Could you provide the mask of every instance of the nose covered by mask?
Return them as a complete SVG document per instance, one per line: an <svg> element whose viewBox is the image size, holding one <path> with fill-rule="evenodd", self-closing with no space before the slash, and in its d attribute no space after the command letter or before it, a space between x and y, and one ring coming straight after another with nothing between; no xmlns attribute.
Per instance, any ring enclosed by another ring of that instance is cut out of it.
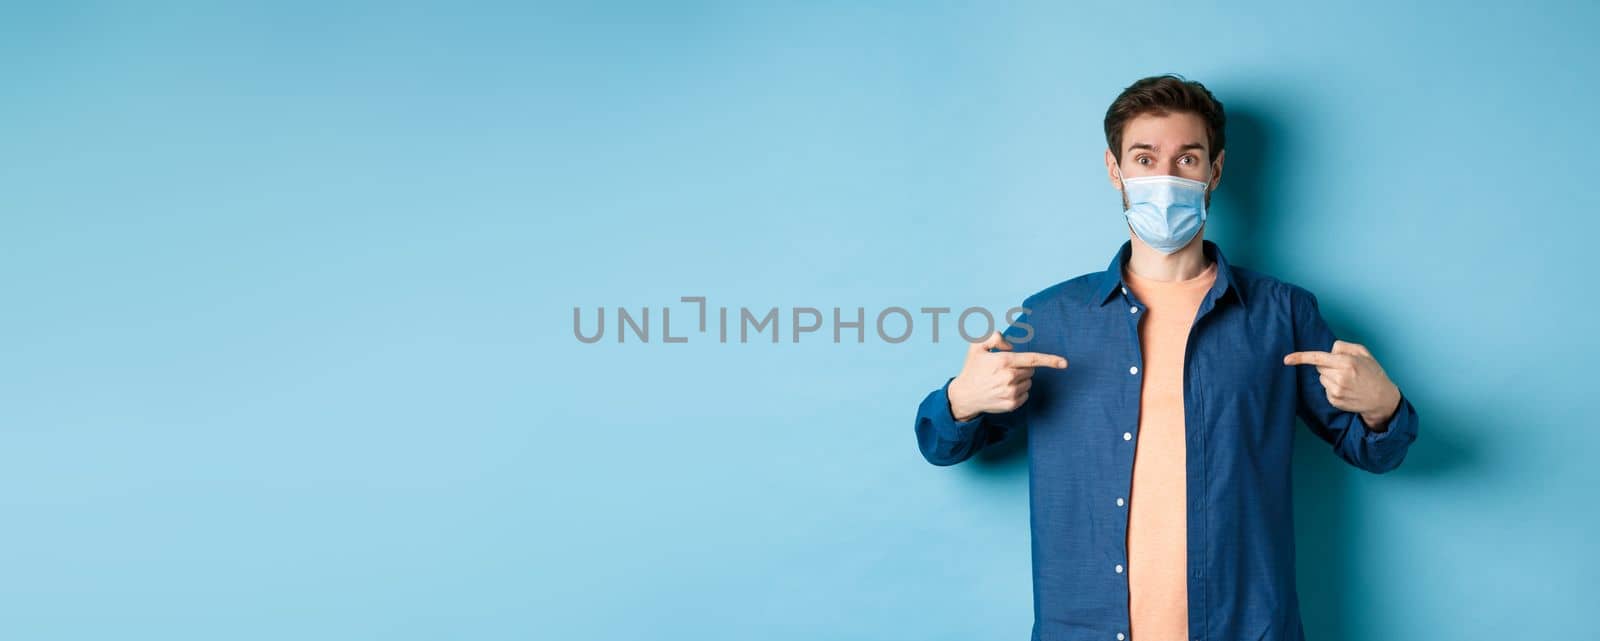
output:
<svg viewBox="0 0 1600 641"><path fill-rule="evenodd" d="M1187 245L1199 231L1207 216L1205 199L1208 183L1169 175L1121 178L1129 207L1123 212L1129 224L1141 240L1163 254L1170 254Z"/></svg>

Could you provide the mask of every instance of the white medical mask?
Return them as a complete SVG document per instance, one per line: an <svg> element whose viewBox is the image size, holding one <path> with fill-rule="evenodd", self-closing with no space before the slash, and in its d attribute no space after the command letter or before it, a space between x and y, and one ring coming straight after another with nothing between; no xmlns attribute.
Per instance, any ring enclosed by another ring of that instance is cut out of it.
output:
<svg viewBox="0 0 1600 641"><path fill-rule="evenodd" d="M1124 212L1125 218L1141 240L1163 254L1170 254L1190 243L1207 218L1206 201L1207 183L1169 175L1121 178L1128 207Z"/></svg>

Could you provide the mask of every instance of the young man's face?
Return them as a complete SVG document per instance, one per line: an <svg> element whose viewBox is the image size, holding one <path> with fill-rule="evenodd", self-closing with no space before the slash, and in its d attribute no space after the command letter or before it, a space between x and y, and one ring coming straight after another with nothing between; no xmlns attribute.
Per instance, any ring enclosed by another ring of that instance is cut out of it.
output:
<svg viewBox="0 0 1600 641"><path fill-rule="evenodd" d="M1120 169L1121 175L1129 178L1154 175L1169 175L1192 179L1208 183L1206 202L1209 207L1210 195L1220 181L1225 152L1219 154L1215 162L1211 162L1208 136L1203 120L1197 114L1173 112L1166 115L1145 114L1135 117L1124 124L1120 165L1109 149L1105 153L1106 166L1112 185L1121 191L1122 185L1115 169ZM1124 208L1129 206L1124 195Z"/></svg>

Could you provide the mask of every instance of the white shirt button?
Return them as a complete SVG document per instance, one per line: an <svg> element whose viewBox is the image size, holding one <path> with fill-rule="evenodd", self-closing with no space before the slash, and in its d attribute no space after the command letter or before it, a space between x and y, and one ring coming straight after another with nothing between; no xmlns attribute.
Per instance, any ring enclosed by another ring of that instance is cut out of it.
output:
<svg viewBox="0 0 1600 641"><path fill-rule="evenodd" d="M1124 568L1121 564L1117 564L1115 567L1115 572L1119 574L1123 573Z"/></svg>
<svg viewBox="0 0 1600 641"><path fill-rule="evenodd" d="M1124 634L1120 632L1116 634L1116 637L1118 641L1123 641L1125 638Z"/></svg>
<svg viewBox="0 0 1600 641"><path fill-rule="evenodd" d="M1120 506L1124 506L1125 502L1124 498L1118 497L1116 500L1116 505L1120 507Z"/></svg>
<svg viewBox="0 0 1600 641"><path fill-rule="evenodd" d="M1125 286L1121 288L1122 293L1127 294L1128 292L1127 288Z"/></svg>
<svg viewBox="0 0 1600 641"><path fill-rule="evenodd" d="M1130 313L1137 313L1139 307L1135 306L1131 306L1130 309Z"/></svg>
<svg viewBox="0 0 1600 641"><path fill-rule="evenodd" d="M1138 371L1138 367L1136 366L1130 366L1129 370L1130 374L1135 375L1136 375Z"/></svg>
<svg viewBox="0 0 1600 641"><path fill-rule="evenodd" d="M1124 441L1128 441L1132 439L1132 435L1131 432L1125 432L1123 435Z"/></svg>

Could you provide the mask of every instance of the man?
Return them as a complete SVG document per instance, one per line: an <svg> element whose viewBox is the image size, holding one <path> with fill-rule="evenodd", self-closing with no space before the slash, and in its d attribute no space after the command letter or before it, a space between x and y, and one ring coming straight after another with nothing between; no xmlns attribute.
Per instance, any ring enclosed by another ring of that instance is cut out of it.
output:
<svg viewBox="0 0 1600 641"><path fill-rule="evenodd" d="M914 427L921 453L933 465L953 465L1019 429L1028 429L1036 641L1176 641L1303 640L1295 585L1290 463L1296 415L1350 465L1378 474L1398 467L1418 432L1417 412L1364 346L1335 339L1309 290L1228 262L1217 244L1202 237L1211 195L1220 182L1225 157L1224 108L1203 85L1173 75L1140 79L1121 93L1107 110L1105 163L1111 184L1121 192L1130 237L1104 271L1085 274L1042 290L1024 301L1025 311L1007 331L970 346L961 372L921 402Z"/></svg>

